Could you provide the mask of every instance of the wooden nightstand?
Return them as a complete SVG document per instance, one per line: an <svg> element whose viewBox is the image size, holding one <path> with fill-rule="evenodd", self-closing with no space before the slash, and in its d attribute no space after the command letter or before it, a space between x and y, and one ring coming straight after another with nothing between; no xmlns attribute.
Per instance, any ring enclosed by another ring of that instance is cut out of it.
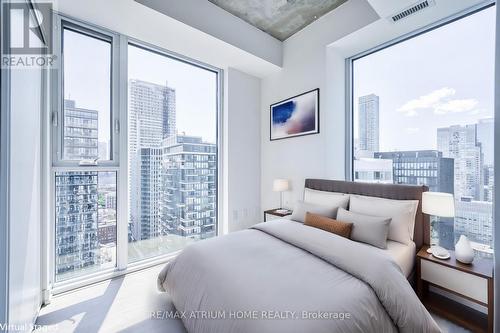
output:
<svg viewBox="0 0 500 333"><path fill-rule="evenodd" d="M286 213L280 213L276 211L280 209L278 207L277 209L273 209L264 211L264 222L267 222L265 221L270 220L284 217L292 214L292 211L290 210Z"/></svg>
<svg viewBox="0 0 500 333"><path fill-rule="evenodd" d="M425 251L429 248L425 246L417 253L417 294L423 303L429 310L474 332L493 332L493 262L485 259L475 258L471 265L463 264L455 259L454 251L450 251L451 257L445 260L438 259ZM481 312L451 300L428 290L430 286L443 290L483 306L487 308L488 315Z"/></svg>

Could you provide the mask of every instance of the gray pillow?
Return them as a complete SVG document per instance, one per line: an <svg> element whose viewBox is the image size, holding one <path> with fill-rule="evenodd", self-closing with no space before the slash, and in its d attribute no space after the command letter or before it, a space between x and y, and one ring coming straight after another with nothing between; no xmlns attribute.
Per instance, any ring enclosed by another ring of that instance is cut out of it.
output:
<svg viewBox="0 0 500 333"><path fill-rule="evenodd" d="M336 218L339 221L353 223L351 234L351 240L357 241L369 244L383 249L387 249L387 240L391 218L380 217L367 215L356 213L340 208Z"/></svg>
<svg viewBox="0 0 500 333"><path fill-rule="evenodd" d="M293 212L290 217L290 219L298 222L304 223L306 214L308 212L331 218L335 218L339 207L333 207L320 205L309 203L300 200L296 202L294 207Z"/></svg>

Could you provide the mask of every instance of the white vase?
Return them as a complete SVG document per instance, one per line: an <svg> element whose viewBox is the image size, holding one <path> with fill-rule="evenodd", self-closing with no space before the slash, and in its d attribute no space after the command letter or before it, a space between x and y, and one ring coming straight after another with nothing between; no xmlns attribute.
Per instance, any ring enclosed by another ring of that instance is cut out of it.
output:
<svg viewBox="0 0 500 333"><path fill-rule="evenodd" d="M473 250L467 237L463 235L461 235L459 239L459 240L455 246L455 256L457 260L463 263L468 264L472 263L472 262L474 258L474 250Z"/></svg>

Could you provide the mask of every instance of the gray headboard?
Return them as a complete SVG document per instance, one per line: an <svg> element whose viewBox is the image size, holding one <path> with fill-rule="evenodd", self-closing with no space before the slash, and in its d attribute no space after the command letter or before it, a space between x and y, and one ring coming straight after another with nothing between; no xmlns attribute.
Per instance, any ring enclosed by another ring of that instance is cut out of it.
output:
<svg viewBox="0 0 500 333"><path fill-rule="evenodd" d="M305 179L305 187L316 190L364 195L391 199L408 200L419 200L416 216L413 241L416 243L417 252L424 245L430 245L430 231L429 216L422 213L422 193L429 190L427 186L407 185L368 183L335 180L315 179Z"/></svg>

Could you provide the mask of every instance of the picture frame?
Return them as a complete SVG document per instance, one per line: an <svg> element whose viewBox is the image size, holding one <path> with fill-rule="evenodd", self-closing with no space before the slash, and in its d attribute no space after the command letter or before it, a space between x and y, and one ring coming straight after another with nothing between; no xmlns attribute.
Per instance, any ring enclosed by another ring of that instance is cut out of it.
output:
<svg viewBox="0 0 500 333"><path fill-rule="evenodd" d="M319 88L311 90L275 103L270 106L270 141L278 140L308 135L316 134L320 133L319 95Z"/></svg>

